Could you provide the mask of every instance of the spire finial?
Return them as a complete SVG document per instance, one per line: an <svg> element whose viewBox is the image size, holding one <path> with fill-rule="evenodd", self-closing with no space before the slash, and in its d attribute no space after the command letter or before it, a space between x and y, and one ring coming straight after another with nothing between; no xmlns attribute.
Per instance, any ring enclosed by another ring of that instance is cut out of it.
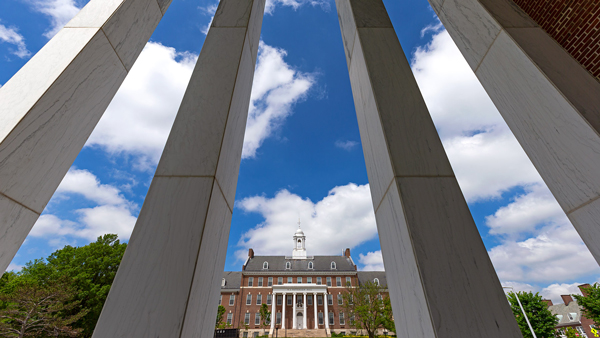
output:
<svg viewBox="0 0 600 338"><path fill-rule="evenodd" d="M300 228L301 222L299 217L298 224L300 230Z"/></svg>

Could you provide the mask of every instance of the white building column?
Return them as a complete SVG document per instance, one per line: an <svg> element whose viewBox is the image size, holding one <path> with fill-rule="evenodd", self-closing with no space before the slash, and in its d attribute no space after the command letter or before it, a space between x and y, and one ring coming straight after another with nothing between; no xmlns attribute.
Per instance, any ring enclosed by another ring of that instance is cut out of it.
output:
<svg viewBox="0 0 600 338"><path fill-rule="evenodd" d="M285 329L285 309L287 297L287 295L284 291L282 298L282 321L281 328L284 329Z"/></svg>
<svg viewBox="0 0 600 338"><path fill-rule="evenodd" d="M275 327L276 317L276 295L273 291L272 296L272 304L271 317L270 330L270 334L272 334Z"/></svg>
<svg viewBox="0 0 600 338"><path fill-rule="evenodd" d="M240 161L264 9L265 0L221 0L190 80L167 142L119 269L93 335L94 338L135 338L158 337L165 338L210 337L214 335L215 316L226 253Z"/></svg>
<svg viewBox="0 0 600 338"><path fill-rule="evenodd" d="M329 329L328 318L328 292L324 293L324 319L325 329Z"/></svg>
<svg viewBox="0 0 600 338"><path fill-rule="evenodd" d="M597 171L600 166L600 83L539 25L511 0L450 0L428 0L432 7L469 64L518 141L598 263L600 263L600 176Z"/></svg>
<svg viewBox="0 0 600 338"><path fill-rule="evenodd" d="M391 299L395 318L398 337L470 337L509 338L522 336L468 207L462 194L439 137L397 37L382 0L336 0L365 160ZM445 0L445 4L471 1ZM472 17L468 21L479 21L480 17ZM460 7L452 10L462 12L464 8Z"/></svg>
<svg viewBox="0 0 600 338"><path fill-rule="evenodd" d="M0 89L0 274L4 272L84 145L170 4L171 0L124 0L118 1L92 0L5 84Z"/></svg>
<svg viewBox="0 0 600 338"><path fill-rule="evenodd" d="M307 293L305 293L307 292L303 293L303 329L307 329Z"/></svg>
<svg viewBox="0 0 600 338"><path fill-rule="evenodd" d="M318 329L318 325L317 310L317 293L313 293L313 299L314 317L315 329Z"/></svg>
<svg viewBox="0 0 600 338"><path fill-rule="evenodd" d="M297 295L294 291L293 296L293 329L297 329L297 315L296 317L297 306L296 301L297 303Z"/></svg>

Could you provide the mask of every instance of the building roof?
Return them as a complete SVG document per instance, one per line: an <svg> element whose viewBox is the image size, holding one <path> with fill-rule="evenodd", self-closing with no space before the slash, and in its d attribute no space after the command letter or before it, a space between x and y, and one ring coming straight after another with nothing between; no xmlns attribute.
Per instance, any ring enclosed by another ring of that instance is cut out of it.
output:
<svg viewBox="0 0 600 338"><path fill-rule="evenodd" d="M241 271L225 271L223 274L223 279L225 279L225 285L221 284L221 290L235 289L239 290L241 285L241 279L242 275Z"/></svg>
<svg viewBox="0 0 600 338"><path fill-rule="evenodd" d="M379 281L379 285L383 287L387 288L387 282L386 275L385 271L358 271L357 275L359 282L361 285L369 281L373 282L376 277Z"/></svg>
<svg viewBox="0 0 600 338"><path fill-rule="evenodd" d="M316 256L305 259L297 259L287 258L284 256L254 256L253 258L249 258L244 271L248 272L251 271L267 271L271 272L276 271L321 271L325 272L340 271L356 271L355 267L351 259L344 256ZM286 262L291 262L291 269L286 269ZM336 269L331 269L331 262L336 262ZM264 262L268 262L268 269L264 270L263 265ZM308 266L309 262L313 262L313 269L309 269Z"/></svg>
<svg viewBox="0 0 600 338"><path fill-rule="evenodd" d="M558 304L552 305L548 307L552 314L558 316L559 320L557 327L579 323L581 320L581 311L579 306L575 300L568 303L568 305L562 304ZM571 320L568 315L573 313L573 320Z"/></svg>

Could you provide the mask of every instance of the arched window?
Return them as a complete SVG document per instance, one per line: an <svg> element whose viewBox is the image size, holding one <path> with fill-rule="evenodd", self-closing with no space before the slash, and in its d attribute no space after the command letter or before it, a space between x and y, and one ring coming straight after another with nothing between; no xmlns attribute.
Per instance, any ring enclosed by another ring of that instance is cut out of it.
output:
<svg viewBox="0 0 600 338"><path fill-rule="evenodd" d="M379 286L380 284L378 277L377 279L376 277L373 281L375 285Z"/></svg>
<svg viewBox="0 0 600 338"><path fill-rule="evenodd" d="M312 261L308 263L308 269L313 269L313 262Z"/></svg>
<svg viewBox="0 0 600 338"><path fill-rule="evenodd" d="M301 249L302 247L302 240L300 239L298 239L297 244L297 249Z"/></svg>
<svg viewBox="0 0 600 338"><path fill-rule="evenodd" d="M331 262L331 269L336 269L336 263L335 262Z"/></svg>
<svg viewBox="0 0 600 338"><path fill-rule="evenodd" d="M265 261L263 264L263 269L268 269L268 262Z"/></svg>
<svg viewBox="0 0 600 338"><path fill-rule="evenodd" d="M224 278L222 278L222 282L221 286L224 287L226 284L226 279Z"/></svg>
<svg viewBox="0 0 600 338"><path fill-rule="evenodd" d="M291 269L291 263L290 262L286 262L286 269Z"/></svg>

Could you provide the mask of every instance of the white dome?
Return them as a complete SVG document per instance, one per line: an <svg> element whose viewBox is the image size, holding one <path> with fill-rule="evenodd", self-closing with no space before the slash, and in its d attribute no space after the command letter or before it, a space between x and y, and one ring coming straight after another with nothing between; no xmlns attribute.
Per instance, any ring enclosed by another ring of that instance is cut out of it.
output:
<svg viewBox="0 0 600 338"><path fill-rule="evenodd" d="M304 234L302 230L299 228L301 227L299 227L296 232L295 235L298 236L304 236Z"/></svg>

